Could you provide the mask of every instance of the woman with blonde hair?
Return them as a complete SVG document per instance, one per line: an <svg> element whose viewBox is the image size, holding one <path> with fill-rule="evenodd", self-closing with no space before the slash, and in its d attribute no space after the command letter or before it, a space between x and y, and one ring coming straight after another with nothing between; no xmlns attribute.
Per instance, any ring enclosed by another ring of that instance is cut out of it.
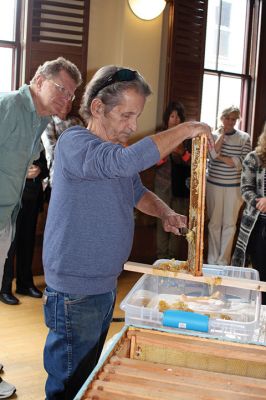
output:
<svg viewBox="0 0 266 400"><path fill-rule="evenodd" d="M207 210L209 220L208 229L208 264L230 265L231 259L231 254L239 211L243 202L240 190L240 183L242 163L247 154L251 151L251 147L249 134L240 130L235 128L237 120L240 119L240 111L238 107L230 106L222 111L220 118L221 126L214 133L215 146L209 155L209 159L206 190Z"/></svg>
<svg viewBox="0 0 266 400"><path fill-rule="evenodd" d="M243 170L241 176L241 190L242 196L245 202L245 208L243 212L239 233L236 246L232 260L232 265L244 267L248 262L249 256L253 267L259 271L261 280L266 281L266 270L265 266L266 254L266 121L262 132L259 137L257 146L254 151L250 152L246 157L243 163ZM263 292L263 304L266 304L266 294Z"/></svg>

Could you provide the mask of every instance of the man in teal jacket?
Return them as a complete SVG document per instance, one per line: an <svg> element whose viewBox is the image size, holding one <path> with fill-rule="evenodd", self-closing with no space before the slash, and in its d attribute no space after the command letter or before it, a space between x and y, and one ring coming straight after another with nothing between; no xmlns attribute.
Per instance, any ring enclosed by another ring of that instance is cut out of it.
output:
<svg viewBox="0 0 266 400"><path fill-rule="evenodd" d="M6 93L0 95L0 285L1 287L4 266L9 248L14 235L16 218L21 204L21 198L28 169L34 160L38 158L41 150L40 137L50 120L49 116L56 115L63 116L66 108L74 98L75 89L81 84L81 74L75 65L62 57L46 62L38 68L29 85L24 85L17 91ZM7 383L0 378L0 399L10 397L16 390L14 386Z"/></svg>

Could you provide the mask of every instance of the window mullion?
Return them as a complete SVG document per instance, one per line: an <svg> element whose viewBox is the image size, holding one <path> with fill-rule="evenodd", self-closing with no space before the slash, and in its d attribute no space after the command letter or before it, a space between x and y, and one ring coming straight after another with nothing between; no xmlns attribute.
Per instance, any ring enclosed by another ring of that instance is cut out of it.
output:
<svg viewBox="0 0 266 400"><path fill-rule="evenodd" d="M218 85L217 92L216 107L216 116L215 121L216 119L216 123L215 125L217 124L217 120L219 109L220 93L221 78L221 74L219 72L218 74Z"/></svg>
<svg viewBox="0 0 266 400"><path fill-rule="evenodd" d="M9 48L16 48L17 45L15 41L8 41L0 40L0 47Z"/></svg>
<svg viewBox="0 0 266 400"><path fill-rule="evenodd" d="M218 24L217 41L217 45L216 50L217 48L216 55L216 70L218 70L219 61L220 45L220 36L221 28L220 30L221 25L222 9L222 0L220 0L219 13Z"/></svg>
<svg viewBox="0 0 266 400"><path fill-rule="evenodd" d="M206 73L219 74L223 76L233 77L240 78L245 78L250 75L237 73L226 71L220 70L216 69L218 70L209 69L205 68L204 71Z"/></svg>
<svg viewBox="0 0 266 400"><path fill-rule="evenodd" d="M16 49L16 54L14 54L14 59L16 60L15 65L16 67L14 71L13 80L14 88L16 89L19 87L20 83L21 60L21 42L23 39L21 25L22 20L25 16L24 17L23 11L24 1L16 0L16 20L15 39L17 48Z"/></svg>

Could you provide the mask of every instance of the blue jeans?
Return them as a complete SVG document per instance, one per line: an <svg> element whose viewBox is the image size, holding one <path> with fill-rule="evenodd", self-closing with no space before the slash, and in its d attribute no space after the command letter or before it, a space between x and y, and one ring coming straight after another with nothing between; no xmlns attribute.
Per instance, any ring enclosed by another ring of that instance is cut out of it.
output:
<svg viewBox="0 0 266 400"><path fill-rule="evenodd" d="M43 295L45 323L49 330L44 350L44 366L48 374L45 390L47 400L71 399L72 400L97 363L103 347L112 317L116 295L116 290L104 294L83 296L61 293L47 287Z"/></svg>

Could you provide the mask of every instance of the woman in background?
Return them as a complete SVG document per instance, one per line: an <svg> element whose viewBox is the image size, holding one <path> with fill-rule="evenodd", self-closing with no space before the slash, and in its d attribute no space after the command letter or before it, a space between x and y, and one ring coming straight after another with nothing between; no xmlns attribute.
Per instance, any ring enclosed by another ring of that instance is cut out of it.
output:
<svg viewBox="0 0 266 400"><path fill-rule="evenodd" d="M172 154L158 163L156 168L154 192L173 209L180 214L188 216L189 206L189 186L190 170L191 148L191 140L186 140L178 146ZM178 236L165 232L160 221L157 221L157 258L161 259L165 258L169 259L174 258L181 260L187 259L187 242L182 236ZM177 125L185 121L185 113L184 106L179 102L170 102L163 115L163 129L167 129Z"/></svg>
<svg viewBox="0 0 266 400"><path fill-rule="evenodd" d="M216 265L230 265L232 248L235 234L237 221L240 209L243 202L240 190L240 183L242 163L247 154L251 151L251 147L249 134L240 130L235 128L236 123L240 118L240 109L234 106L232 106L223 110L220 117L221 125L214 134L215 146L209 155L209 160L206 191L207 211L209 220L208 229L208 263Z"/></svg>
<svg viewBox="0 0 266 400"><path fill-rule="evenodd" d="M262 281L266 281L266 192L266 124L265 122L263 130L258 140L258 144L254 151L250 152L246 157L243 163L243 169L241 177L241 190L242 196L245 202L245 206L241 221L240 229L235 250L232 259L232 265L244 267L248 264L249 256L253 267L258 270ZM262 293L263 304L266 304L266 293Z"/></svg>

